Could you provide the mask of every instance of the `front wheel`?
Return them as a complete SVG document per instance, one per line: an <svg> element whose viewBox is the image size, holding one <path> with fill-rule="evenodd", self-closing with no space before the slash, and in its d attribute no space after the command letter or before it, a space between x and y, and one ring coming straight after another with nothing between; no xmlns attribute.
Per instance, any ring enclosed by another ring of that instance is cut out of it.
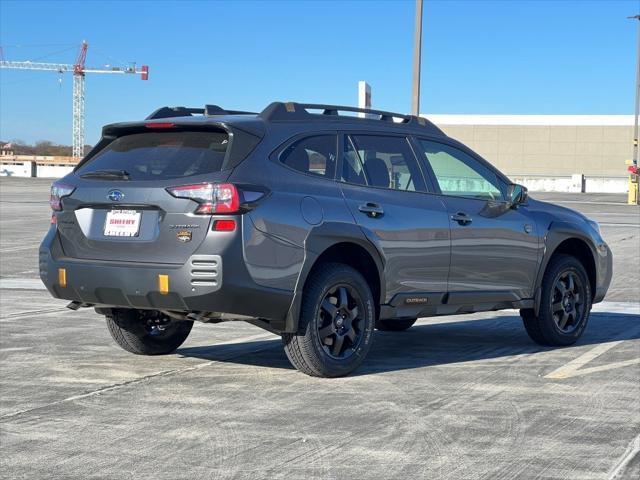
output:
<svg viewBox="0 0 640 480"><path fill-rule="evenodd" d="M537 343L547 346L565 346L573 344L579 339L586 327L592 304L591 288L587 274L583 265L573 256L562 254L553 257L549 263L544 275L541 287L541 300L537 317L532 309L521 310L521 314L525 328L531 338Z"/></svg>
<svg viewBox="0 0 640 480"><path fill-rule="evenodd" d="M334 263L328 263L319 267L313 272L304 288L298 333L284 334L283 339L285 353L295 368L308 375L322 377L337 377L349 374L361 364L370 349L373 335L375 313L373 297L366 281L359 272L346 265Z"/></svg>
<svg viewBox="0 0 640 480"><path fill-rule="evenodd" d="M114 309L106 317L108 329L112 337L120 347L129 352L140 355L155 355L168 354L179 348L189 335L193 325L193 321L176 321L157 311L147 311L131 309Z"/></svg>

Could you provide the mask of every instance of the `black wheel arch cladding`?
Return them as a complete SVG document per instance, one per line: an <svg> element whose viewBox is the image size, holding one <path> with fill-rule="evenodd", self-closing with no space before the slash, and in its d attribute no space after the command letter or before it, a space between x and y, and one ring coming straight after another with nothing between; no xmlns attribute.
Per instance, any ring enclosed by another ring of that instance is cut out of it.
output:
<svg viewBox="0 0 640 480"><path fill-rule="evenodd" d="M312 229L305 243L305 259L299 275L291 305L285 321L285 332L295 332L298 328L299 316L304 288L310 274L316 266L329 261L337 261L333 253L341 253L336 251L343 248L357 249L361 253L365 254L375 267L373 278L367 278L366 272L361 272L369 284L373 294L376 310L384 301L385 296L384 267L381 253L368 239L360 227L354 224L325 222L321 225ZM346 264L358 269L352 257ZM377 289L371 282L377 282Z"/></svg>

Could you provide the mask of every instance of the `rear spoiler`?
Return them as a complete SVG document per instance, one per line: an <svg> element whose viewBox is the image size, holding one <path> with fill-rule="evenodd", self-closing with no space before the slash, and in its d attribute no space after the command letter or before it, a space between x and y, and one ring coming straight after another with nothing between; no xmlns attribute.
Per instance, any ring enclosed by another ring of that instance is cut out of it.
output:
<svg viewBox="0 0 640 480"><path fill-rule="evenodd" d="M251 112L235 110L226 110L217 105L205 105L204 108L193 108L180 106L176 107L171 107L165 106L159 108L149 115L146 120L162 119L169 118L190 116L199 115L207 116L230 115L257 115L257 112Z"/></svg>

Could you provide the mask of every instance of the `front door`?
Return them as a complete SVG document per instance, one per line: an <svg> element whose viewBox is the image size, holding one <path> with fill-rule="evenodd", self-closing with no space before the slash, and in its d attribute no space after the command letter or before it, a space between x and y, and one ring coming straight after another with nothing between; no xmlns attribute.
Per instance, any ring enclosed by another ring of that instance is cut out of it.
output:
<svg viewBox="0 0 640 480"><path fill-rule="evenodd" d="M426 140L417 140L446 205L451 231L451 264L448 287L451 301L455 302L457 292L464 292L468 295L457 296L462 300L475 298L468 294L476 293L487 301L508 301L533 297L533 288L538 265L540 243L535 222L524 204L512 209L506 201L506 185L490 167L470 154L449 144Z"/></svg>
<svg viewBox="0 0 640 480"><path fill-rule="evenodd" d="M446 290L450 256L449 221L445 208L439 196L427 192L423 175L407 138L403 136L353 135L342 135L341 170L341 187L347 204L355 220L370 240L384 254L387 303L397 294L433 293L435 298L442 297Z"/></svg>

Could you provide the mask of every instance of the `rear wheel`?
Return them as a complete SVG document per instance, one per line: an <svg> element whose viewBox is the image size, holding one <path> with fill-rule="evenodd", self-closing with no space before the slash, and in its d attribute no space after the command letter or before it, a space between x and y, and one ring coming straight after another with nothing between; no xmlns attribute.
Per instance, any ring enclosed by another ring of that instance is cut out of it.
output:
<svg viewBox="0 0 640 480"><path fill-rule="evenodd" d="M591 289L588 277L584 266L573 256L561 254L553 257L548 265L542 281L540 306L538 316L532 309L520 310L524 325L530 337L537 343L547 346L564 346L573 344L579 339L586 327L592 304Z"/></svg>
<svg viewBox="0 0 640 480"><path fill-rule="evenodd" d="M111 313L105 316L109 332L118 345L128 352L141 355L158 355L172 353L186 340L193 326L193 321L178 321L170 318L157 311L147 311L131 309L113 309Z"/></svg>
<svg viewBox="0 0 640 480"><path fill-rule="evenodd" d="M383 320L379 319L376 324L376 328L381 331L404 331L408 329L414 325L418 318L403 318L401 319L387 319Z"/></svg>
<svg viewBox="0 0 640 480"><path fill-rule="evenodd" d="M371 346L374 327L374 302L369 286L360 273L345 264L329 263L319 267L308 280L303 295L298 334L283 334L285 353L293 365L302 372L312 376L327 377L337 377L347 375L356 369L363 361Z"/></svg>

